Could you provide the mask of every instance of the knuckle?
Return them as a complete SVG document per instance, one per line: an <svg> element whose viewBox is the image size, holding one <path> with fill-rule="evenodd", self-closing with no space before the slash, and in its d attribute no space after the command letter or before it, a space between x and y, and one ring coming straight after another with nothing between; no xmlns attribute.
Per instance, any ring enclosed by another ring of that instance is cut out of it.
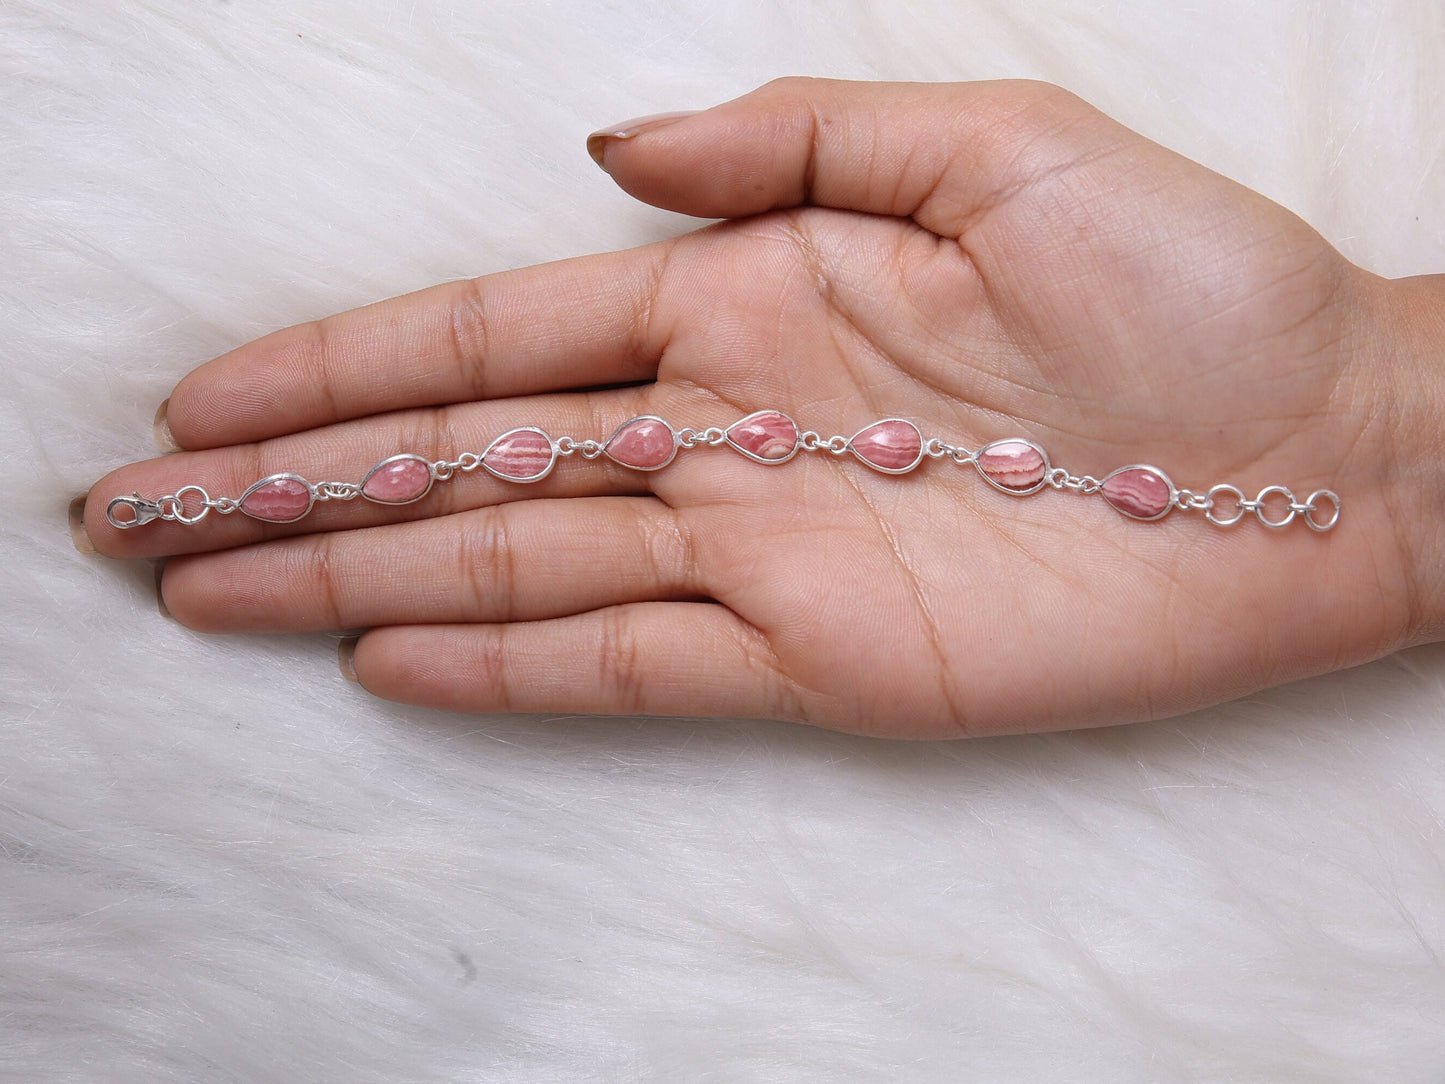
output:
<svg viewBox="0 0 1445 1084"><path fill-rule="evenodd" d="M341 629L347 627L346 610L343 602L344 592L341 582L342 577L337 565L333 535L320 535L315 537L307 548L306 567L300 571L315 585L317 602L331 629ZM290 577L283 577L283 582Z"/></svg>
<svg viewBox="0 0 1445 1084"><path fill-rule="evenodd" d="M618 608L603 614L599 632L599 684L606 700L620 713L646 713L645 677L641 649L635 629L628 619L628 609Z"/></svg>
<svg viewBox="0 0 1445 1084"><path fill-rule="evenodd" d="M477 637L473 643L468 662L470 671L468 676L476 689L484 692L488 701L495 704L496 710L505 712L517 710L519 701L517 691L513 686L507 661L508 653L508 626L498 624Z"/></svg>
<svg viewBox="0 0 1445 1084"><path fill-rule="evenodd" d="M487 509L481 515L469 517L465 528L460 532L457 557L457 578L468 590L473 612L485 614L495 620L512 620L515 609L513 602L516 582L515 552L504 514L496 509Z"/></svg>
<svg viewBox="0 0 1445 1084"><path fill-rule="evenodd" d="M814 77L792 75L772 78L760 88L760 92L772 96L784 96L789 97L806 96L818 88L823 81Z"/></svg>
<svg viewBox="0 0 1445 1084"><path fill-rule="evenodd" d="M674 512L667 510L640 521L640 536L638 549L645 561L650 582L660 588L685 589L695 584L697 577L697 558L694 538Z"/></svg>
<svg viewBox="0 0 1445 1084"><path fill-rule="evenodd" d="M399 423L399 447L430 460L449 458L456 447L457 441L454 432L454 418L452 409L446 406L437 406L412 413ZM456 494L454 490L448 490L446 500L454 501Z"/></svg>
<svg viewBox="0 0 1445 1084"><path fill-rule="evenodd" d="M463 383L478 398L487 398L486 379L492 319L489 304L489 296L483 278L471 278L459 283L450 310L450 347L453 359Z"/></svg>
<svg viewBox="0 0 1445 1084"><path fill-rule="evenodd" d="M305 325L305 334L301 345L303 361L311 382L331 419L341 418L338 402L336 376L338 362L345 362L344 352L337 340L335 318L327 317L312 321Z"/></svg>

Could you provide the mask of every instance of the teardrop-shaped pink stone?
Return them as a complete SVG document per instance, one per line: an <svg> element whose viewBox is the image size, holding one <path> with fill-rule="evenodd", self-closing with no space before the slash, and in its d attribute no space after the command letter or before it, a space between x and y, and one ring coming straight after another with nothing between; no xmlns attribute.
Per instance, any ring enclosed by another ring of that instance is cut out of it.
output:
<svg viewBox="0 0 1445 1084"><path fill-rule="evenodd" d="M792 419L778 411L759 411L737 422L726 431L726 437L731 444L755 458L769 462L780 462L788 459L796 452L799 440L798 430Z"/></svg>
<svg viewBox="0 0 1445 1084"><path fill-rule="evenodd" d="M643 416L631 420L620 427L607 442L604 449L608 456L622 465L639 470L655 470L669 463L676 453L676 438L668 424L661 419Z"/></svg>
<svg viewBox="0 0 1445 1084"><path fill-rule="evenodd" d="M878 470L899 474L916 466L922 458L922 438L919 429L911 422L901 419L888 419L870 425L855 435L849 443L849 449L864 462Z"/></svg>
<svg viewBox="0 0 1445 1084"><path fill-rule="evenodd" d="M1152 468L1141 466L1118 470L1102 481L1101 491L1110 505L1123 514L1140 519L1156 519L1168 510L1172 501L1172 487L1167 478Z"/></svg>
<svg viewBox="0 0 1445 1084"><path fill-rule="evenodd" d="M509 481L526 482L539 480L549 473L555 461L555 449L549 437L538 429L520 428L503 433L483 452L483 465L494 475Z"/></svg>
<svg viewBox="0 0 1445 1084"><path fill-rule="evenodd" d="M429 464L420 457L406 455L378 465L367 476L363 482L361 492L366 499L379 503L402 504L418 500L429 491L432 481Z"/></svg>
<svg viewBox="0 0 1445 1084"><path fill-rule="evenodd" d="M975 460L978 470L1000 488L1012 491L1027 491L1038 487L1044 479L1047 467L1045 458L1039 448L1025 440L1015 438L992 442L977 453Z"/></svg>
<svg viewBox="0 0 1445 1084"><path fill-rule="evenodd" d="M312 494L308 485L298 478L282 475L269 477L252 486L240 500L240 511L253 518L264 521L282 523L299 519L309 511L312 503Z"/></svg>

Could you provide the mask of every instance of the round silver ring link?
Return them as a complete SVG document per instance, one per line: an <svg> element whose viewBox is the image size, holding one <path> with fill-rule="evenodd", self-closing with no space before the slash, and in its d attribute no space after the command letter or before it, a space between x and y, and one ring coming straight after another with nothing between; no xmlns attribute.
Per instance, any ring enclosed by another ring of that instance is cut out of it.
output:
<svg viewBox="0 0 1445 1084"><path fill-rule="evenodd" d="M1206 496L1210 506L1204 510L1205 517L1215 525L1226 527L1236 524L1243 518L1247 510L1244 492L1231 485L1221 484L1212 487ZM1234 498L1234 514L1227 518L1216 514L1222 502L1218 499L1221 494L1228 494Z"/></svg>
<svg viewBox="0 0 1445 1084"><path fill-rule="evenodd" d="M169 514L163 509L162 518L173 519L177 522L188 525L198 523L210 512L212 501L206 490L196 485L187 485L179 489L170 498L174 503L174 508ZM185 495L189 493L197 494L202 504L194 514L187 515L184 509Z"/></svg>
<svg viewBox="0 0 1445 1084"><path fill-rule="evenodd" d="M1273 485L1261 490L1253 503L1253 510L1260 523L1272 529L1280 529L1290 524L1296 516L1296 500L1294 494L1285 486ZM1270 520L1266 513L1266 503L1272 495L1282 495L1288 500L1288 507L1283 518L1278 520Z"/></svg>
<svg viewBox="0 0 1445 1084"><path fill-rule="evenodd" d="M1315 532L1325 532L1331 530L1338 522L1340 515L1340 500L1337 494L1330 490L1320 489L1311 493L1306 502L1303 518L1307 526ZM1332 508L1332 513L1327 521L1320 521L1315 518L1315 513L1319 511L1318 504L1321 499L1329 501Z"/></svg>

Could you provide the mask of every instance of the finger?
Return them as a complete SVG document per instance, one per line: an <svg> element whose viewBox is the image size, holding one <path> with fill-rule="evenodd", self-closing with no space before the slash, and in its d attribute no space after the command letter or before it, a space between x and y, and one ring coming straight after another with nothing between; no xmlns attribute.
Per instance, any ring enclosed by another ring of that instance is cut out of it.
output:
<svg viewBox="0 0 1445 1084"><path fill-rule="evenodd" d="M163 422L182 448L199 449L253 441L377 413L413 407L523 395L580 387L635 382L653 377L664 342L663 332L647 319L669 245L664 243L624 252L582 258L443 285L272 333L200 367L181 380L169 399Z"/></svg>
<svg viewBox="0 0 1445 1084"><path fill-rule="evenodd" d="M400 454L419 456L426 464L457 461L463 452L482 455L496 438L519 427L538 427L555 443L564 436L605 441L621 423L640 414L670 413L652 385L577 394L533 397L390 414L247 445L172 455L119 468L90 488L84 515L85 532L97 551L108 556L130 558L209 551L289 536L433 517L476 507L538 498L636 494L649 491L652 474L623 467L604 456L589 462L579 455L554 457L551 471L538 481L522 482L498 479L484 467L435 480L422 498L395 506L359 498L315 502L303 516L290 522L265 522L238 511L227 515L212 511L194 525L157 520L124 530L109 522L106 512L111 500L134 493L153 500L168 494L184 496L187 515L200 511L202 497L181 487L200 486L210 498L241 499L252 484L280 472L298 475L313 488L326 481L360 484L374 465Z"/></svg>
<svg viewBox="0 0 1445 1084"><path fill-rule="evenodd" d="M1047 84L1020 81L943 84L864 83L784 78L734 101L698 113L621 125L595 133L589 144L595 156L625 191L649 203L701 217L737 217L808 204L914 219L937 234L958 239L971 218L1031 180L1138 138L1069 93Z"/></svg>
<svg viewBox="0 0 1445 1084"><path fill-rule="evenodd" d="M401 624L537 621L634 601L697 598L705 594L685 518L654 498L527 501L483 508L440 519L290 539L276 543L170 561L163 576L162 595L169 612L186 626L210 632L301 632Z"/></svg>
<svg viewBox="0 0 1445 1084"><path fill-rule="evenodd" d="M458 711L499 712L736 716L801 719L801 706L763 636L725 607L714 603L654 602L615 607L547 621L484 625L405 626L376 629L361 636L351 661L358 681L369 691L389 699Z"/></svg>

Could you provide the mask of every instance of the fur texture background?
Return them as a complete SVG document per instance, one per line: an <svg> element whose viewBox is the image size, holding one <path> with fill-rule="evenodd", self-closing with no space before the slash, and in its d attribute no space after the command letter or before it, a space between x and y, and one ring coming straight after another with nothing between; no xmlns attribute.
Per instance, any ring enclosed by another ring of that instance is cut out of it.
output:
<svg viewBox="0 0 1445 1084"><path fill-rule="evenodd" d="M151 412L189 367L270 329L446 279L647 241L690 228L690 221L631 203L585 156L587 131L635 114L716 103L782 73L943 80L1019 75L1058 81L1137 129L1284 202L1365 267L1392 276L1445 269L1445 10L1434 0L1225 0L1186 6L1143 0L666 0L510 3L499 0L3 0L0 4L0 444L5 558L0 579L0 1078L7 1081L1158 1080L1441 1081L1445 1063L1445 648L1429 648L1159 725L944 745L872 743L778 724L446 716L379 703L338 677L332 638L201 637L157 616L151 568L78 555L66 537L66 502L115 464L151 454Z"/></svg>

